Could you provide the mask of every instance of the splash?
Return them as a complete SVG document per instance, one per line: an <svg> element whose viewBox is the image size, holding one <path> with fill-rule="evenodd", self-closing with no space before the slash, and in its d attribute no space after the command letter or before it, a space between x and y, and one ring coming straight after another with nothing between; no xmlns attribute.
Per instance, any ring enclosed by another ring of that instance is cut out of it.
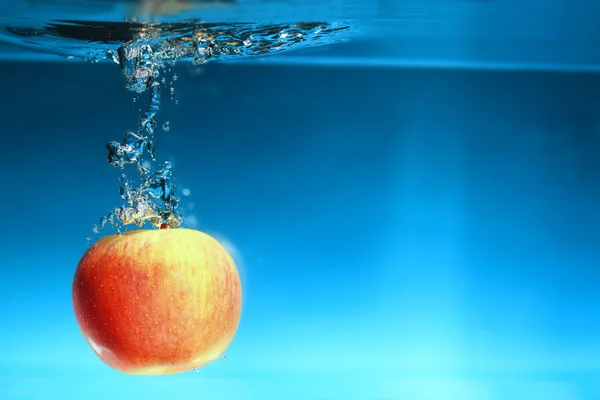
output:
<svg viewBox="0 0 600 400"><path fill-rule="evenodd" d="M151 91L147 109L141 119L139 128L137 132L127 132L121 142L112 141L107 144L108 154L107 159L109 164L123 170L129 163L136 167L139 175L140 185L136 187L126 174L121 174L120 196L127 203L110 212L107 217L102 217L100 223L101 230L108 223L114 226L117 222L124 226L132 224L142 228L147 221L157 228L166 224L170 227L178 227L184 219L177 211L179 200L175 195L175 186L173 182L171 162L167 161L152 174L152 163L147 162L145 156L149 156L152 161L156 161L154 140L157 124L155 118L159 110L161 91L159 82L155 81L150 83ZM138 92L140 87L137 81L129 80L126 85L128 89Z"/></svg>
<svg viewBox="0 0 600 400"><path fill-rule="evenodd" d="M142 90L158 67L166 62L177 60L190 60L200 65L214 59L227 61L243 57L263 56L301 48L331 44L344 40L352 30L349 22L330 23L326 22L268 23L239 22L235 23L209 23L193 20L174 23L160 22L103 22L64 20L50 22L40 26L33 26L25 22L0 25L0 41L73 59L82 59L92 62L110 61L128 64L120 66L139 84L138 89ZM137 60L141 63L136 66L126 61Z"/></svg>
<svg viewBox="0 0 600 400"><path fill-rule="evenodd" d="M179 202L173 181L173 165L168 161L157 164L155 137L157 126L156 118L161 106L161 94L167 81L163 75L180 60L190 60L199 67L212 60L225 60L268 55L306 46L311 46L335 42L339 34L348 30L350 26L320 22L303 22L287 24L241 23L202 23L195 21L176 23L159 23L63 21L55 21L42 27L10 26L0 27L0 40L5 40L42 51L48 51L70 58L80 58L91 62L112 61L119 64L124 76L126 89L137 94L149 92L147 107L139 122L138 128L125 133L121 141L112 141L107 144L108 153L107 160L110 165L123 170L129 166L135 166L140 179L132 180L123 172L121 176L120 194L125 203L101 218L99 224L92 227L95 234L110 224L121 233L121 228L132 224L142 228L147 222L156 227L166 226L175 227L181 225L183 218L177 209ZM168 96L177 104L173 83L179 78L174 74L168 84ZM170 121L161 125L163 132L169 132L171 127Z"/></svg>

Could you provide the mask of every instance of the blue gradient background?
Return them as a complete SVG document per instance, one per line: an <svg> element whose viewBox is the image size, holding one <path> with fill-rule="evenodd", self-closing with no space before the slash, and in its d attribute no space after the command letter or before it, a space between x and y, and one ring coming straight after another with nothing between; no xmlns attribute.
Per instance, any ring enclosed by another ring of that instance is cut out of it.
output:
<svg viewBox="0 0 600 400"><path fill-rule="evenodd" d="M225 239L236 257L243 278L244 306L240 328L223 361L218 361L194 373L157 377L130 377L107 368L86 344L73 316L70 283L94 223L107 211L120 204L117 170L106 163L106 143L137 127L137 107L147 104L145 96L134 104L117 66L58 63L4 63L0 65L2 154L0 161L2 224L0 270L0 399L252 399L471 400L512 399L568 400L600 398L600 75L587 74L453 71L399 69L280 67L213 64L201 73L185 64L177 68L177 106L164 96L159 122L171 121L171 133L158 132L157 159L173 161L179 191L187 187L192 194L182 200L184 214L201 229Z"/></svg>

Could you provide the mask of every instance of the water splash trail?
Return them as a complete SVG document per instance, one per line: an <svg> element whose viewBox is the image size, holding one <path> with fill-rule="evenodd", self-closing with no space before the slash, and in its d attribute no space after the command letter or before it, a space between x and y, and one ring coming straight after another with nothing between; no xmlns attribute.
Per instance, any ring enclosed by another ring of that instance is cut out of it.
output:
<svg viewBox="0 0 600 400"><path fill-rule="evenodd" d="M118 48L101 51L95 59L110 59L119 64L124 75L127 90L140 94L149 91L149 102L136 131L127 131L121 142L111 141L108 145L108 162L115 167L123 169L129 164L137 166L140 182L138 186L123 173L121 177L120 195L126 203L110 212L107 216L101 218L99 228L104 228L108 222L120 231L119 223L124 226L132 224L142 228L147 221L156 227L166 224L172 228L181 225L183 218L177 210L179 203L172 177L172 164L166 161L152 172L153 164L143 159L148 155L152 161L156 162L155 134L157 127L156 119L161 103L161 84L166 82L165 78L160 79L161 74L178 60L192 59L194 64L201 65L213 59L256 56L276 53L299 46L327 40L348 29L348 26L323 23L296 23L292 24L162 24L132 25L132 38ZM72 22L70 33L81 31L89 35L100 27L94 25ZM30 38L38 33L25 29L17 30L13 29L12 33ZM65 34L66 30L61 30L62 25L53 25L47 32L54 35ZM163 131L169 131L171 125L167 122L163 126ZM94 232L98 233L98 226L93 227ZM171 96L174 90L170 87ZM172 82L178 78L173 76Z"/></svg>
<svg viewBox="0 0 600 400"><path fill-rule="evenodd" d="M160 69L165 67L164 63L151 62L152 47L145 45L144 46L123 48L119 51L121 67L126 78L126 88L137 93L143 93L149 89L149 100L147 108L141 119L137 132L128 131L121 142L112 141L107 144L108 153L107 160L112 166L123 169L128 164L136 165L141 184L137 188L125 173L121 174L120 196L127 203L115 209L100 219L100 229L104 228L108 222L113 226L119 223L125 226L132 224L142 227L147 221L157 228L165 224L171 227L177 227L182 223L182 217L177 211L179 200L175 195L175 187L172 177L172 165L168 160L152 174L152 163L144 163L144 156L148 155L152 161L156 161L154 136L157 126L155 118L161 107L161 83L157 80L160 75ZM96 226L93 231L99 231Z"/></svg>

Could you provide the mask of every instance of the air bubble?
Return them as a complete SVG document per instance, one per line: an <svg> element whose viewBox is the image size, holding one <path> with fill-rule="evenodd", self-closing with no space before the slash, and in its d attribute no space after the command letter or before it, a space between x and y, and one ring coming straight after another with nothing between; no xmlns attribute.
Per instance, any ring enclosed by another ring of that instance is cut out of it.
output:
<svg viewBox="0 0 600 400"><path fill-rule="evenodd" d="M149 88L152 78L152 71L146 68L144 68L135 71L132 75L127 78L126 85L127 89L134 91L138 93L142 93Z"/></svg>
<svg viewBox="0 0 600 400"><path fill-rule="evenodd" d="M120 143L112 141L107 146L109 153L107 158L109 163L113 166L123 168L124 164L130 164L137 163L140 159L143 153L148 147L148 138L132 132L127 132L124 137L122 142Z"/></svg>

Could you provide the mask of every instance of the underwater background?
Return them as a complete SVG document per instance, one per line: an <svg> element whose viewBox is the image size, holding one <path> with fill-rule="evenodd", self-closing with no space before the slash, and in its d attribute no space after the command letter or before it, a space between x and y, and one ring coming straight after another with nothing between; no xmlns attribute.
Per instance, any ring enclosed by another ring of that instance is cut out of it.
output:
<svg viewBox="0 0 600 400"><path fill-rule="evenodd" d="M106 163L107 144L135 127L147 98L126 90L119 64L85 63L2 46L0 68L2 254L0 260L0 399L248 399L481 400L512 399L575 400L600 398L600 46L599 2L589 1L579 8L530 1L519 10L514 2L457 2L445 30L420 37L433 23L402 32L400 20L382 22L376 38L356 32L346 42L235 62L212 62L200 67L183 62L173 67L175 101L164 96L157 123L170 122L170 130L155 133L157 160L172 162L184 225L213 234L231 251L241 274L244 298L241 325L224 359L183 375L139 377L125 375L104 365L86 343L74 317L70 288L77 263L93 240L110 232L92 233L100 217L121 204L118 179L121 171ZM498 16L497 25L476 23L477 14L488 16L503 5L524 18L509 23ZM459 21L471 21L468 34L448 36Z"/></svg>

